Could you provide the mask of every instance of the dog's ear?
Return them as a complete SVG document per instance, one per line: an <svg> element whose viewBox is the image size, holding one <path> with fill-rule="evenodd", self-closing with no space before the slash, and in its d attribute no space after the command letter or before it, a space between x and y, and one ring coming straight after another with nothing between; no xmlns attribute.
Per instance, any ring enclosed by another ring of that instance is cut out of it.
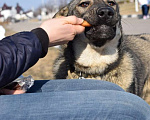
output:
<svg viewBox="0 0 150 120"><path fill-rule="evenodd" d="M68 12L69 10L67 6L66 6L61 9L55 14L53 18L59 18L57 17L66 16L64 17L68 16Z"/></svg>

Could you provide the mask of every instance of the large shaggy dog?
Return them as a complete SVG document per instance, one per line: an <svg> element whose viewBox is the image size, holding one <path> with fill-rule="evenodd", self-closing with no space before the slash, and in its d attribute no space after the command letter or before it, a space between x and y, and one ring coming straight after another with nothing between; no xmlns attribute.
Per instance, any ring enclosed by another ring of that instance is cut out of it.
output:
<svg viewBox="0 0 150 120"><path fill-rule="evenodd" d="M84 19L90 23L93 27L87 27L84 33L77 35L74 40L66 45L62 46L62 48L59 58L55 61L54 68L55 79L71 79L86 78L103 80L112 82L117 84L121 87L126 91L133 93L145 99L150 92L150 35L143 34L141 35L128 36L124 36L122 32L121 20L121 16L120 16L118 4L113 0L72 0L69 4L60 10L54 17L75 15L76 16Z"/></svg>

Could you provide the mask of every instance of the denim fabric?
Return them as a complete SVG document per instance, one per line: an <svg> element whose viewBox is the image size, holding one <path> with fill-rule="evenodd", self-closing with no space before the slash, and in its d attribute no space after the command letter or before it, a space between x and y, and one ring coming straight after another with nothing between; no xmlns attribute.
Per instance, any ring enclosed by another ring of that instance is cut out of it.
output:
<svg viewBox="0 0 150 120"><path fill-rule="evenodd" d="M145 17L146 16L148 15L149 7L146 5L142 5L142 13Z"/></svg>
<svg viewBox="0 0 150 120"><path fill-rule="evenodd" d="M45 92L62 91L69 91L86 90L110 90L125 91L122 88L117 85L116 84L105 81L96 80L84 79L86 80L81 79L75 80L70 79L72 80L60 79L62 80L42 80L38 81L40 80L35 81L35 83L33 87L27 92L30 93L41 92Z"/></svg>
<svg viewBox="0 0 150 120"><path fill-rule="evenodd" d="M108 82L95 80L51 80L49 81L39 81L35 82L35 85L38 89L38 85L36 86L36 83L40 83L44 84L40 86L38 93L28 93L20 95L6 95L0 96L0 105L1 109L0 116L0 120L149 120L150 106L143 100L137 96L123 91L121 88L114 84Z"/></svg>

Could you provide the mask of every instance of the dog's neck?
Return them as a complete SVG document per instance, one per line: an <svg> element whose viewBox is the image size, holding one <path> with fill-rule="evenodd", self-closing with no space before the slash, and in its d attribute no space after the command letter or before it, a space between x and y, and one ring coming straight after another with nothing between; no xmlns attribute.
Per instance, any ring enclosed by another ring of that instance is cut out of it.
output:
<svg viewBox="0 0 150 120"><path fill-rule="evenodd" d="M96 47L89 43L85 42L84 42L80 39L76 39L73 44L74 48L75 64L75 70L78 71L82 71L86 73L90 73L92 74L99 73L103 73L105 69L109 66L107 65L113 64L116 60L117 62L118 56L119 58L118 49L119 39L121 38L121 34L119 33L117 33L115 38L104 45L105 46L100 47ZM84 37L80 37L78 38L82 38ZM86 70L87 67L87 72ZM119 30L118 32L120 32Z"/></svg>

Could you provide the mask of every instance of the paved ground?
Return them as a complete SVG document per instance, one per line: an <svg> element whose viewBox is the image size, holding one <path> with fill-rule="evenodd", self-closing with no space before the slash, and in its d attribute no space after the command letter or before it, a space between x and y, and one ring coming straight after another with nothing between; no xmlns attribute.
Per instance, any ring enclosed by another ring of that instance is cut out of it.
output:
<svg viewBox="0 0 150 120"><path fill-rule="evenodd" d="M146 33L150 33L150 19L145 20L136 18L124 18L126 19L122 19L122 24L124 33L127 34L135 34ZM8 25L8 28L13 30L14 31L18 32L23 31L28 31L37 27L40 26L41 22L25 21L23 22L21 22Z"/></svg>
<svg viewBox="0 0 150 120"><path fill-rule="evenodd" d="M41 22L25 21L21 22L13 23L11 23L7 26L8 28L9 29L15 32L25 31L29 31L35 28L40 26Z"/></svg>
<svg viewBox="0 0 150 120"><path fill-rule="evenodd" d="M127 34L135 34L146 33L150 33L150 19L145 20L136 18L125 18L127 19L122 19L122 24L124 33Z"/></svg>

